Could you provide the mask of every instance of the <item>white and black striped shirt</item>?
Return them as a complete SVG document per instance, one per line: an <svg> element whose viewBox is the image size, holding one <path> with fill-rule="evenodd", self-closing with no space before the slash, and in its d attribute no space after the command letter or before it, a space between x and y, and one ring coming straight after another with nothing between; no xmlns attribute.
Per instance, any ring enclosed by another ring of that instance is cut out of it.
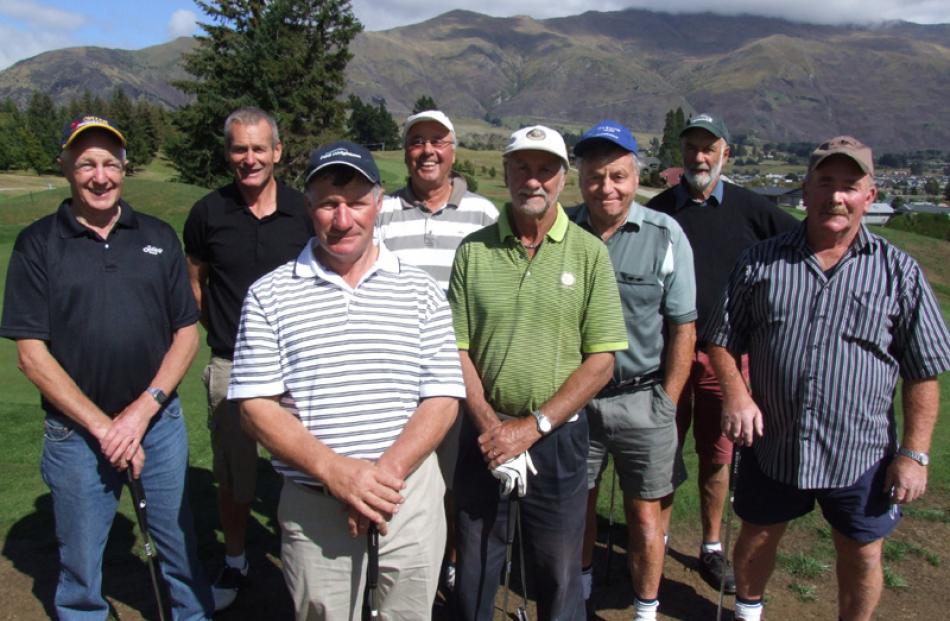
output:
<svg viewBox="0 0 950 621"><path fill-rule="evenodd" d="M295 262L288 262L252 284L242 310L228 395L232 399L280 396L281 405L296 416L313 435L340 455L376 460L398 437L423 398L438 396L464 398L465 392L448 303L435 281L420 269L402 263L382 245L376 263L353 289L340 276L322 267L314 256L315 239L305 247ZM275 469L299 482L314 483L310 478L274 458Z"/></svg>
<svg viewBox="0 0 950 621"><path fill-rule="evenodd" d="M850 249L836 266L825 273L807 243L804 223L794 230L753 246L740 258L706 331L706 341L725 347L734 354L749 352L751 392L765 419L765 434L753 444L761 469L772 479L804 489L835 488L850 485L874 464L897 448L893 401L898 374L906 379L926 379L950 369L950 336L934 296L918 264L912 258L862 226Z"/></svg>

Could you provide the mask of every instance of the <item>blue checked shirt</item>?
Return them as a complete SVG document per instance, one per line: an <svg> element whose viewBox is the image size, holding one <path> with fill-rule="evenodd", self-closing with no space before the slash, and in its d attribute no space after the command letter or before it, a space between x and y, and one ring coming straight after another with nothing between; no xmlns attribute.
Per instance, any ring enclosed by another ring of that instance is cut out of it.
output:
<svg viewBox="0 0 950 621"><path fill-rule="evenodd" d="M726 348L734 355L749 352L751 392L764 417L765 431L753 446L761 469L771 478L802 489L831 488L849 486L874 464L897 448L893 401L898 374L905 379L926 379L950 369L950 336L934 296L918 264L912 258L862 226L852 246L838 264L825 273L807 242L804 222L797 229L753 246L740 258L707 329L706 341Z"/></svg>

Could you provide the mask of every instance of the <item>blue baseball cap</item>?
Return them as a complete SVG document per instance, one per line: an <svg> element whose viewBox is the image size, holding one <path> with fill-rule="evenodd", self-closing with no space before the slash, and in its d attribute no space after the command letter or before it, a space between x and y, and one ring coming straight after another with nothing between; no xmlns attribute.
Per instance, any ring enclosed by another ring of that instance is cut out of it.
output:
<svg viewBox="0 0 950 621"><path fill-rule="evenodd" d="M575 144L573 150L575 157L583 157L583 153L598 140L606 140L635 155L638 155L638 146L635 138L628 128L615 121L606 119L601 121L582 135L581 139Z"/></svg>
<svg viewBox="0 0 950 621"><path fill-rule="evenodd" d="M303 185L306 186L314 174L327 167L338 165L348 166L356 170L372 183L376 184L380 182L380 173L372 155L365 147L349 141L339 141L324 146L312 152L305 172Z"/></svg>

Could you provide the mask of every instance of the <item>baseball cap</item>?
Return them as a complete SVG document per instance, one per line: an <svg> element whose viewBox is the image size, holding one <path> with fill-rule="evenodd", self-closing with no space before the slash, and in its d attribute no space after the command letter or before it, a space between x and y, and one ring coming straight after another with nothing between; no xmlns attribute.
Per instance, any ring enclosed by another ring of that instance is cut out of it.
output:
<svg viewBox="0 0 950 621"><path fill-rule="evenodd" d="M425 121L432 121L441 125L454 134L455 132L453 124L447 116L442 112L438 110L426 110L410 116L405 120L403 136L407 136L411 128L417 123Z"/></svg>
<svg viewBox="0 0 950 621"><path fill-rule="evenodd" d="M325 168L336 165L348 166L356 170L372 183L376 184L380 182L380 174L377 166L371 154L365 147L349 141L338 141L322 147L312 152L305 172L304 181L305 187L314 174Z"/></svg>
<svg viewBox="0 0 950 621"><path fill-rule="evenodd" d="M553 129L540 125L536 125L522 128L512 133L509 142L503 151L503 155L508 155L517 151L534 150L547 152L557 156L562 160L565 166L569 168L569 161L565 143L561 135Z"/></svg>
<svg viewBox="0 0 950 621"><path fill-rule="evenodd" d="M718 138L723 138L728 144L731 140L730 134L723 119L717 116L707 113L701 113L691 117L687 124L680 133L681 138L687 131L697 128L703 129L711 133Z"/></svg>
<svg viewBox="0 0 950 621"><path fill-rule="evenodd" d="M810 155L808 171L812 171L828 158L834 155L843 155L853 160L865 174L873 176L874 172L873 158L871 149L853 137L844 135L832 138L820 144Z"/></svg>
<svg viewBox="0 0 950 621"><path fill-rule="evenodd" d="M574 155L581 158L586 150L599 140L605 140L615 144L625 150L637 155L638 151L637 141L629 129L615 121L606 119L601 121L582 135L580 139L573 148Z"/></svg>
<svg viewBox="0 0 950 621"><path fill-rule="evenodd" d="M81 115L65 123L60 146L64 151L82 132L95 128L106 130L119 140L123 148L126 147L126 139L115 123L104 117L92 115Z"/></svg>

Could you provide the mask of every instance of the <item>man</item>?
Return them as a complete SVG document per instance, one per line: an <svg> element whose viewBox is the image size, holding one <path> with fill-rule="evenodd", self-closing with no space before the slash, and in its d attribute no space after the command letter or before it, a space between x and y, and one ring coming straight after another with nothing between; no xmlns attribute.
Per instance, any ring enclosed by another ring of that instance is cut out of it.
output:
<svg viewBox="0 0 950 621"><path fill-rule="evenodd" d="M629 349L616 353L613 378L587 406L591 445L587 465L588 502L582 566L585 598L590 598L591 570L596 532L596 504L599 482L609 450L620 478L628 531L628 560L635 598L635 620L655 620L664 555L664 536L660 500L673 492L673 469L677 445L675 406L689 373L695 344L695 285L692 251L679 226L670 216L647 209L635 201L640 178L636 140L626 127L606 119L584 134L574 148L583 203L574 214L572 219L606 243L616 278L624 313Z"/></svg>
<svg viewBox="0 0 950 621"><path fill-rule="evenodd" d="M936 375L950 369L950 336L927 280L915 260L863 227L862 218L876 198L871 149L850 136L839 136L823 143L812 153L803 189L807 220L794 230L749 249L733 272L708 331L709 353L724 391L722 430L743 446L734 505L743 523L734 554L737 579L736 619L756 621L761 617L763 592L775 561L777 547L789 521L811 511L816 500L831 527L836 554L839 618L846 621L871 620L883 585L881 558L883 538L897 526L901 506L920 497L926 489L928 452L940 402ZM903 434L898 445L893 400L898 374L903 378ZM748 351L752 392L740 376L735 358Z"/></svg>
<svg viewBox="0 0 950 621"><path fill-rule="evenodd" d="M748 246L794 227L796 220L758 195L724 180L721 174L730 154L729 134L723 119L709 114L699 114L691 119L680 135L684 172L681 183L654 197L646 206L672 216L681 226L693 250L697 288L697 334L702 335L705 323L740 253ZM702 576L717 589L722 585L726 593L735 593L735 581L720 542L720 529L724 506L728 493L728 479L733 447L720 431L721 391L707 357L698 347L693 358L690 376L678 404L677 419L680 448L691 423L699 462L698 478L702 534L699 565ZM673 500L672 495L664 500L664 522L668 529Z"/></svg>
<svg viewBox="0 0 950 621"><path fill-rule="evenodd" d="M601 242L569 221L558 201L569 165L563 138L551 128L533 125L514 132L504 151L504 172L511 200L496 223L468 236L458 248L448 291L467 391L456 475L458 550L457 611L462 620L490 619L511 525L512 503L520 505L526 568L536 589L539 619L578 619L584 614L580 582L581 545L584 531L588 426L582 407L611 378L614 353L627 348L621 309L607 250ZM518 487L517 495L499 495L499 478L506 492ZM527 470L538 472L528 480Z"/></svg>
<svg viewBox="0 0 950 621"><path fill-rule="evenodd" d="M409 176L406 185L385 200L378 222L380 240L401 260L425 269L446 290L456 248L465 236L497 220L498 212L490 200L468 191L465 178L452 170L455 159L456 136L453 124L442 111L428 110L410 116L405 120L404 135L405 162ZM440 468L447 489L445 501L448 533L444 575L444 583L449 590L453 589L455 579L454 510L451 491L458 450L458 434L460 423L458 419L437 450Z"/></svg>
<svg viewBox="0 0 950 621"><path fill-rule="evenodd" d="M454 421L464 389L448 304L436 282L420 269L402 263L382 245L374 245L374 227L383 199L378 169L369 152L354 143L338 141L313 153L305 177L305 197L317 236L296 259L266 275L250 288L242 313L229 392L231 399L240 399L244 426L273 454L275 467L285 477L278 510L282 533L281 561L298 619L360 618L366 558L365 534L370 524L379 529L379 612L383 618L426 618L431 612L445 540L444 488L433 451Z"/></svg>
<svg viewBox="0 0 950 621"><path fill-rule="evenodd" d="M234 182L210 193L194 205L185 224L183 235L191 285L206 330L212 358L202 374L208 395L213 471L218 487L217 499L225 546L225 565L213 587L216 611L233 604L248 574L245 546L247 522L255 494L257 465L257 444L241 429L238 406L225 398L228 385L241 306L249 286L261 276L296 257L312 234L312 226L306 214L302 195L274 178L274 166L281 160L282 148L275 119L259 108L241 108L230 114L224 123L225 155L234 176Z"/></svg>
<svg viewBox="0 0 950 621"><path fill-rule="evenodd" d="M16 340L19 367L40 392L46 416L41 472L51 491L61 565L54 603L59 619L107 619L110 607L101 592L103 553L127 472L140 479L148 501L149 531L155 542L175 619L207 619L212 611L211 593L197 557L192 519L185 489L189 442L176 389L198 348L197 311L189 289L184 262L175 232L163 221L135 212L121 197L126 165L125 136L110 120L94 116L80 116L65 126L59 163L72 192L54 213L28 226L18 235L8 269L1 335Z"/></svg>

